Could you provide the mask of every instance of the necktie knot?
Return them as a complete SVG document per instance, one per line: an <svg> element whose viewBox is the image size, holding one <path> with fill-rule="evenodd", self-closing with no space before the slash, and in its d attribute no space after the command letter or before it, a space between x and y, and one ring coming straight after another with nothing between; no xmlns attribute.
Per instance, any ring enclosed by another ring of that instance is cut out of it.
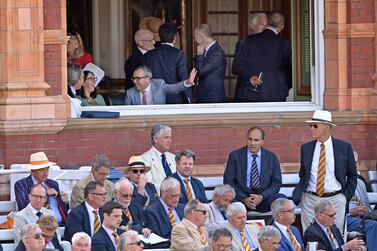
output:
<svg viewBox="0 0 377 251"><path fill-rule="evenodd" d="M41 213L43 212L38 211L36 214L39 219L43 214Z"/></svg>
<svg viewBox="0 0 377 251"><path fill-rule="evenodd" d="M257 154L252 154L252 156L255 160L258 156Z"/></svg>

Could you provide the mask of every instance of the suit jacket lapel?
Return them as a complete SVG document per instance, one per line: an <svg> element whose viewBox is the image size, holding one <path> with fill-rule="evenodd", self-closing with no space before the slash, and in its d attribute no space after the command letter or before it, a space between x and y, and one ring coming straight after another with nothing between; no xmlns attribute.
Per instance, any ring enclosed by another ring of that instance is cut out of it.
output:
<svg viewBox="0 0 377 251"><path fill-rule="evenodd" d="M261 149L261 162L260 173L260 177L261 187L264 187L265 179L265 174L267 171L267 163L266 152L262 147Z"/></svg>
<svg viewBox="0 0 377 251"><path fill-rule="evenodd" d="M246 191L247 189L248 191L247 178L247 170L248 166L247 153L248 149L246 145L241 151L240 156L240 161L242 164L243 168L241 169L242 175L243 185Z"/></svg>
<svg viewBox="0 0 377 251"><path fill-rule="evenodd" d="M334 168L335 176L339 181L338 177L339 172L339 168L343 168L341 167L340 167L336 164L340 163L339 158L339 152L338 152L340 148L337 146L337 142L336 142L333 137L332 140L333 148L334 164Z"/></svg>
<svg viewBox="0 0 377 251"><path fill-rule="evenodd" d="M164 220L165 225L167 226L171 225L169 218L165 210L165 209L162 204L161 201L158 201L159 205L158 209L159 211L160 217L161 215L163 222Z"/></svg>
<svg viewBox="0 0 377 251"><path fill-rule="evenodd" d="M306 154L308 154L308 158L306 158L306 161L305 166L307 170L308 174L309 172L309 178L310 176L311 169L313 158L314 152L316 144L316 141L312 141L309 145L308 153Z"/></svg>

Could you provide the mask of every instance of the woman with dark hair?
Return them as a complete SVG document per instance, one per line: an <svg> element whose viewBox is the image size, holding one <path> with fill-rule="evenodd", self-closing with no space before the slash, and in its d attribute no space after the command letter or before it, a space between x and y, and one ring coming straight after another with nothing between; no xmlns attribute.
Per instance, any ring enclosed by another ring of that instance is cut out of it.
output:
<svg viewBox="0 0 377 251"><path fill-rule="evenodd" d="M104 75L104 71L97 66L91 63L90 63L83 69L84 75L84 82L81 88L79 97L78 95L77 97L81 100L81 106L106 106L103 96L97 93L97 85L99 84L102 79Z"/></svg>
<svg viewBox="0 0 377 251"><path fill-rule="evenodd" d="M85 52L84 45L81 37L79 33L74 32L68 33L69 37L70 36L67 47L68 59L68 65L75 64L79 64L83 69L88 63L92 63L93 61L92 55L87 52Z"/></svg>

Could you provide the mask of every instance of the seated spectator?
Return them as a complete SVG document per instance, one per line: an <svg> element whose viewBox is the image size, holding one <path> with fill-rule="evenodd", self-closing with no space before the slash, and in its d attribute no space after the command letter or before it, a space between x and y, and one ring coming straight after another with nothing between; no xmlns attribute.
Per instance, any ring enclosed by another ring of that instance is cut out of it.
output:
<svg viewBox="0 0 377 251"><path fill-rule="evenodd" d="M245 205L240 202L234 202L228 206L227 214L228 222L225 226L232 234L232 251L236 251L251 250L257 249L259 245L257 237L257 231L251 228L253 226L246 225L247 215L247 211Z"/></svg>
<svg viewBox="0 0 377 251"><path fill-rule="evenodd" d="M278 198L271 204L271 208L272 214L274 221L273 226L277 228L281 232L280 247L277 249L280 251L301 250L305 250L305 248L300 232L296 227L292 225L295 221L296 218L295 213L295 209L294 205L292 201L285 198Z"/></svg>
<svg viewBox="0 0 377 251"><path fill-rule="evenodd" d="M122 213L123 207L118 203L111 201L109 201L104 204L103 208L103 220L102 227L93 235L92 240L92 251L113 251L117 250L118 245L119 241L119 236L125 231L118 229L122 221Z"/></svg>
<svg viewBox="0 0 377 251"><path fill-rule="evenodd" d="M30 196L29 195L31 187L36 184L41 183L47 190L47 195L46 206L53 212L56 219L58 220L59 224L65 224L68 212L68 195L64 191L60 191L59 185L56 181L47 178L49 173L49 167L56 164L49 161L45 153L43 152L38 152L30 155L30 164L26 167L31 170L31 175L16 182L14 188L18 209L21 210L28 205Z"/></svg>
<svg viewBox="0 0 377 251"><path fill-rule="evenodd" d="M128 166L123 170L126 177L130 180L133 185L133 200L143 206L147 206L152 203L158 200L158 194L155 187L151 182L147 182L146 172L147 174L151 168L145 164L145 160L140 156L131 156L129 160Z"/></svg>
<svg viewBox="0 0 377 251"><path fill-rule="evenodd" d="M77 206L85 200L84 195L84 190L86 186L87 186L89 182L94 181L100 184L105 187L106 193L106 201L112 200L113 196L114 184L110 181L106 179L110 173L111 163L107 156L103 154L97 154L94 158L92 162L92 171L88 176L76 183L72 190L70 205L72 209Z"/></svg>
<svg viewBox="0 0 377 251"><path fill-rule="evenodd" d="M103 96L97 93L98 91L97 87L99 83L100 83L104 76L104 71L94 64L90 63L88 64L87 64L83 70L84 76L84 82L80 90L78 98L81 100L81 106L104 106L106 105Z"/></svg>
<svg viewBox="0 0 377 251"><path fill-rule="evenodd" d="M68 65L77 64L78 64L83 68L89 63L93 63L93 59L91 55L87 52L85 52L83 41L79 33L75 32L70 32L68 35L70 36L67 47L68 61Z"/></svg>
<svg viewBox="0 0 377 251"><path fill-rule="evenodd" d="M193 199L187 203L184 209L184 219L173 227L171 235L171 244L170 249L173 251L190 251L205 247L209 245L208 234L204 226L207 210L205 204L201 203L197 199Z"/></svg>
<svg viewBox="0 0 377 251"><path fill-rule="evenodd" d="M194 68L191 72L189 78L183 81L176 83L167 83L162 79L152 79L152 72L147 66L141 66L137 67L133 73L133 77L132 79L135 86L129 89L127 93L125 101L126 105L143 105L162 104L166 104L166 95L169 94L179 93L192 86L195 85L194 80L196 75L196 71Z"/></svg>
<svg viewBox="0 0 377 251"><path fill-rule="evenodd" d="M18 212L16 214L14 218L13 232L14 234L14 243L16 247L21 239L21 231L24 226L32 223L36 223L42 215L53 215L53 212L43 207L45 205L47 196L46 197L47 192L46 188L42 184L38 184L31 187L29 194L29 204L25 208Z"/></svg>
<svg viewBox="0 0 377 251"><path fill-rule="evenodd" d="M321 199L315 206L315 219L304 232L304 238L306 242L317 242L318 244L317 249L329 251L335 250L336 251L359 250L363 248L364 242L360 239L354 239L346 243L345 244L340 231L334 223L335 216L337 211L331 202L327 199Z"/></svg>
<svg viewBox="0 0 377 251"><path fill-rule="evenodd" d="M260 244L259 250L262 251L273 251L278 250L279 244L281 237L279 230L272 226L265 226L259 231L258 236L258 240Z"/></svg>
<svg viewBox="0 0 377 251"><path fill-rule="evenodd" d="M161 195L160 199L145 209L146 227L152 230L152 232L164 238L170 239L172 229L175 225L181 221L184 215L184 206L181 204L179 204L179 199L181 195L180 186L179 182L175 178L169 177L162 181L161 186ZM170 240L169 243L164 243L160 248L166 247L170 247Z"/></svg>
<svg viewBox="0 0 377 251"><path fill-rule="evenodd" d="M78 232L84 232L91 236L98 231L101 225L102 219L102 207L106 201L106 191L104 187L100 184L94 181L92 181L87 184L84 191L84 195L85 201L80 204L74 208L70 211L64 233L64 240L71 241L73 235Z"/></svg>
<svg viewBox="0 0 377 251"><path fill-rule="evenodd" d="M81 101L77 98L76 97L77 92L80 90L83 84L84 80L84 74L82 70L80 65L76 64L73 64L68 66L67 74L68 88L67 88L71 106L71 118L80 118L81 116L82 111L81 106Z"/></svg>
<svg viewBox="0 0 377 251"><path fill-rule="evenodd" d="M127 231L120 236L118 248L119 251L142 251L144 246L141 240L140 240L137 232L132 230L128 230L130 231Z"/></svg>
<svg viewBox="0 0 377 251"><path fill-rule="evenodd" d="M79 232L74 234L71 241L72 241L72 251L90 251L91 249L91 238L87 233L83 232Z"/></svg>
<svg viewBox="0 0 377 251"><path fill-rule="evenodd" d="M146 237L150 236L151 230L147 228L144 228L143 205L133 201L132 197L134 188L131 182L126 178L122 178L116 182L115 187L115 201L123 206L123 210L121 226L122 230L134 230L142 234Z"/></svg>
<svg viewBox="0 0 377 251"><path fill-rule="evenodd" d="M22 242L24 243L25 249L27 251L42 251L45 245L45 242L44 235L40 228L36 223L32 223L24 226L21 231Z"/></svg>
<svg viewBox="0 0 377 251"><path fill-rule="evenodd" d="M228 229L224 228L219 228L214 231L210 242L210 246L198 249L198 251L230 251L232 246L232 234Z"/></svg>
<svg viewBox="0 0 377 251"><path fill-rule="evenodd" d="M185 204L193 199L197 199L203 203L208 203L208 201L205 194L205 190L203 184L200 180L195 178L191 176L194 169L194 162L196 158L195 153L190 150L186 149L178 153L175 158L176 160L176 169L178 171L171 176L177 179L180 183L182 195L180 199L179 203Z"/></svg>
<svg viewBox="0 0 377 251"><path fill-rule="evenodd" d="M226 211L229 205L235 197L235 192L233 188L229 185L220 185L215 188L214 192L213 199L208 205L208 219L205 225L208 231L211 235L214 230L222 226L227 223Z"/></svg>

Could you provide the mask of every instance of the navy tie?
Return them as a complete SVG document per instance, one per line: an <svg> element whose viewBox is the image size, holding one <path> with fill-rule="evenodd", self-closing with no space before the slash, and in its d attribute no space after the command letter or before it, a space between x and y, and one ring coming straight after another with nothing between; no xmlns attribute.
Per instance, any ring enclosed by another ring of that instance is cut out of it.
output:
<svg viewBox="0 0 377 251"><path fill-rule="evenodd" d="M42 214L39 210L36 214L39 219L42 215Z"/></svg>
<svg viewBox="0 0 377 251"><path fill-rule="evenodd" d="M220 212L222 215L225 221L226 219L227 221L226 212L225 210L224 210L220 210Z"/></svg>
<svg viewBox="0 0 377 251"><path fill-rule="evenodd" d="M251 190L256 191L258 191L260 187L260 180L258 170L256 159L258 155L254 154L253 153L253 158L251 172L252 170L251 181L251 187L250 185Z"/></svg>
<svg viewBox="0 0 377 251"><path fill-rule="evenodd" d="M172 175L172 174L169 164L167 162L165 154L163 154L161 155L162 159L162 165L164 169L165 173L167 177L171 177Z"/></svg>

